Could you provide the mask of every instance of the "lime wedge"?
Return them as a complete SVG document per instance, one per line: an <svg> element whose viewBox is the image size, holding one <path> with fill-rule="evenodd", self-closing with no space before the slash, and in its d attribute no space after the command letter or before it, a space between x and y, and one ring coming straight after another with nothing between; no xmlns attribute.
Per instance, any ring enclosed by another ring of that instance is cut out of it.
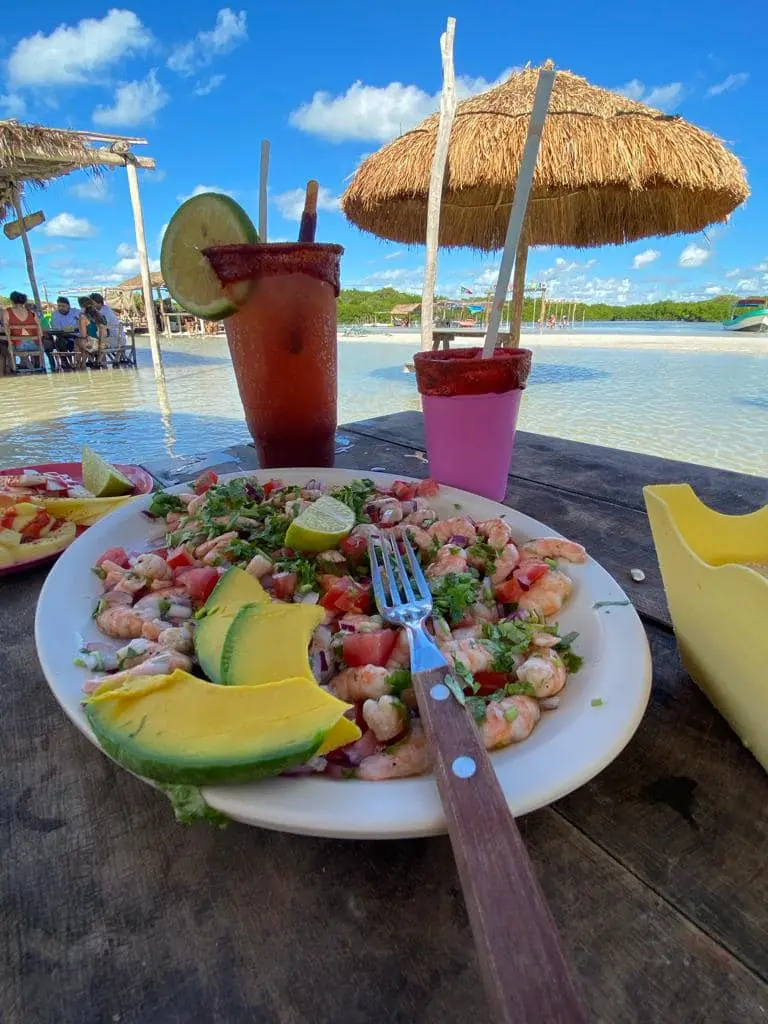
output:
<svg viewBox="0 0 768 1024"><path fill-rule="evenodd" d="M330 496L322 496L292 521L288 528L285 539L286 546L300 551L315 552L323 551L336 547L350 532L355 524L355 514L348 506Z"/></svg>
<svg viewBox="0 0 768 1024"><path fill-rule="evenodd" d="M193 315L206 319L221 319L233 313L245 300L250 290L251 282L243 282L232 286L225 292L218 278L202 252L206 247L218 245L259 243L259 236L247 213L231 198L223 194L210 192L195 196L181 205L171 218L163 239L161 251L161 270L165 284L174 300Z"/></svg>
<svg viewBox="0 0 768 1024"><path fill-rule="evenodd" d="M107 462L97 453L88 447L84 445L81 460L82 467L83 485L96 497L116 497L130 494L134 489L134 484L118 470Z"/></svg>

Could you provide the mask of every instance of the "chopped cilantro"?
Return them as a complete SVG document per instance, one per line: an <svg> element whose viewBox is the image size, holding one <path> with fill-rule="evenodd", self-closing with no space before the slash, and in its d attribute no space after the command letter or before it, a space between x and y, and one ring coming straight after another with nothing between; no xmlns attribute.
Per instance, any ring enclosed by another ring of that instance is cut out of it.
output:
<svg viewBox="0 0 768 1024"><path fill-rule="evenodd" d="M480 724L485 720L486 714L486 704L484 699L480 697L469 697L465 701L467 708L475 721Z"/></svg>
<svg viewBox="0 0 768 1024"><path fill-rule="evenodd" d="M511 722L515 721L519 715L519 711L516 707L512 707L504 710L504 717L506 721Z"/></svg>
<svg viewBox="0 0 768 1024"><path fill-rule="evenodd" d="M535 688L530 683L524 682L516 682L512 683L508 683L504 689L505 696L513 696L524 695L536 698L536 693Z"/></svg>
<svg viewBox="0 0 768 1024"><path fill-rule="evenodd" d="M229 818L207 805L199 788L191 785L159 785L158 788L168 797L174 812L177 822L184 824L191 824L197 821L205 821L217 828L225 828L229 823Z"/></svg>
<svg viewBox="0 0 768 1024"><path fill-rule="evenodd" d="M151 515L157 517L166 517L170 511L185 511L185 505L176 495L172 495L163 491L159 491L153 494L152 500L148 510Z"/></svg>
<svg viewBox="0 0 768 1024"><path fill-rule="evenodd" d="M470 688L473 693L476 693L480 686L475 682L473 674L465 664L457 660L454 663L454 671L463 683L465 688Z"/></svg>
<svg viewBox="0 0 768 1024"><path fill-rule="evenodd" d="M552 569L558 569L558 563L556 559L552 558L544 558L544 562Z"/></svg>
<svg viewBox="0 0 768 1024"><path fill-rule="evenodd" d="M599 601L593 604L593 609L597 610L604 607L621 606L627 606L632 603L628 600L622 601Z"/></svg>
<svg viewBox="0 0 768 1024"><path fill-rule="evenodd" d="M314 563L303 557L301 556L291 559L278 560L276 564L277 571L286 572L296 572L299 589L307 588L313 591L317 585L316 567Z"/></svg>
<svg viewBox="0 0 768 1024"><path fill-rule="evenodd" d="M364 508L375 492L375 485L372 480L366 478L359 480L355 480L346 485L331 492L332 497L348 506L355 513L356 523L365 523L370 521L369 517L364 513Z"/></svg>
<svg viewBox="0 0 768 1024"><path fill-rule="evenodd" d="M598 707L603 706L605 702L602 698L595 698L591 700L591 707Z"/></svg>
<svg viewBox="0 0 768 1024"><path fill-rule="evenodd" d="M468 573L451 573L430 582L434 608L444 616L451 625L460 621L466 610L478 600L479 592L479 581L472 575Z"/></svg>
<svg viewBox="0 0 768 1024"><path fill-rule="evenodd" d="M460 704L464 705L468 702L461 685L453 674L448 673L444 678L444 682L446 686Z"/></svg>
<svg viewBox="0 0 768 1024"><path fill-rule="evenodd" d="M90 570L101 580L106 579L107 574L105 570L100 566L95 566Z"/></svg>
<svg viewBox="0 0 768 1024"><path fill-rule="evenodd" d="M573 631L560 638L559 642L555 645L555 649L559 651L569 648L572 644L579 636L578 632Z"/></svg>
<svg viewBox="0 0 768 1024"><path fill-rule="evenodd" d="M489 575L495 570L498 554L497 550L483 540L477 540L468 549L469 556L482 563L484 574Z"/></svg>
<svg viewBox="0 0 768 1024"><path fill-rule="evenodd" d="M400 694L406 689L410 688L412 684L411 674L409 670L400 669L392 672L388 677L387 681L393 693Z"/></svg>

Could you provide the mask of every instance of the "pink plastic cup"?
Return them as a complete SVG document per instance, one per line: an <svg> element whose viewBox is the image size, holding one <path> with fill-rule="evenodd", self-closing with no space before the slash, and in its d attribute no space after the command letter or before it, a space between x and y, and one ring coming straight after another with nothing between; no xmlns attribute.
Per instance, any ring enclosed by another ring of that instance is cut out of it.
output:
<svg viewBox="0 0 768 1024"><path fill-rule="evenodd" d="M496 349L493 359L481 360L479 348L419 353L415 357L417 383L422 399L430 474L440 482L499 501L505 497L522 392L530 370L532 353L525 349Z"/></svg>

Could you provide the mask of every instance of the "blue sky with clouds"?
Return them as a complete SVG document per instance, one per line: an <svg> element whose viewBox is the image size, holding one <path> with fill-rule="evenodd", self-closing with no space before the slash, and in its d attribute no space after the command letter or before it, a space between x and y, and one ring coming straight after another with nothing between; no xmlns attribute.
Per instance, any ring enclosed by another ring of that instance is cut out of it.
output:
<svg viewBox="0 0 768 1024"><path fill-rule="evenodd" d="M431 0L391 0L385 5L339 0L323 5L303 0L267 0L243 7L189 0L182 6L143 2L115 9L77 0L64 7L49 0L28 0L21 16L4 23L0 45L0 115L50 125L147 137L148 146L136 149L157 159L157 172L139 172L148 244L156 261L164 226L182 197L210 188L231 192L256 218L259 148L262 137L271 139L270 240L296 238L303 185L310 176L322 182L318 238L344 244L343 285L420 290L423 250L382 242L350 226L338 210L338 197L361 158L436 109L441 77L438 39L449 13L457 18L455 56L460 88L465 95L485 89L511 68L551 57L557 65L690 120L724 138L746 165L753 195L728 223L707 233L590 250L540 249L531 253L528 279L547 278L554 294L592 301L622 302L711 296L720 292L768 292L768 140L763 125L768 76L760 49L749 42L768 27L764 0L736 1L726 9L716 0L616 4L614 0L552 0L543 8L478 0L456 0L448 7ZM113 284L138 271L125 172L117 170L98 184L78 172L27 198L27 210L44 209L48 221L30 235L41 282L52 293ZM457 295L460 285L482 292L494 280L496 264L487 254L459 251L440 255L438 290ZM0 237L0 292L27 287L20 244Z"/></svg>

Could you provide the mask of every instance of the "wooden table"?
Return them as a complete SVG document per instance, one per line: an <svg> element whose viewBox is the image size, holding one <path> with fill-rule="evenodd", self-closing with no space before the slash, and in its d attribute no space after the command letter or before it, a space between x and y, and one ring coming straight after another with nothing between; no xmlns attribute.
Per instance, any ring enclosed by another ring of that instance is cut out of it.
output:
<svg viewBox="0 0 768 1024"><path fill-rule="evenodd" d="M450 349L450 343L456 338L485 338L487 331L483 329L465 328L433 328L432 338L433 342L432 348L434 352L441 348L446 350ZM510 332L500 332L498 334L498 344L503 347L509 346L512 336Z"/></svg>
<svg viewBox="0 0 768 1024"><path fill-rule="evenodd" d="M447 838L357 843L299 837L233 825L224 831L175 825L163 798L100 755L64 717L42 678L32 639L34 606L45 572L0 580L0 642L4 658L0 699L2 838L0 1018L4 1024L255 1024L481 1024L488 1019L464 907ZM768 500L766 480L529 434L519 434L507 502L584 543L629 592L646 625L654 657L654 689L647 713L631 744L599 777L561 801L520 820L522 830L584 990L593 1021L608 1024L753 1024L768 1016L768 784L764 772L684 673L678 660L641 496L642 483L688 480L705 501L725 512L745 512ZM340 429L338 465L424 476L422 421L417 414L397 414ZM256 466L252 448L231 448L221 469ZM629 569L644 568L647 581L633 584Z"/></svg>

